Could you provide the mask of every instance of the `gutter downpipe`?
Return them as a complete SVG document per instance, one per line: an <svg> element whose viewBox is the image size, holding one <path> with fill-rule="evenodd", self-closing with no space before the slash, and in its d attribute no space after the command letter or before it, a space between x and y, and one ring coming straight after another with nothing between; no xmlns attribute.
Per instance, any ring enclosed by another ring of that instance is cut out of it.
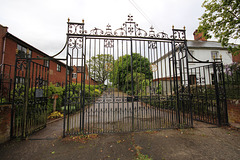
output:
<svg viewBox="0 0 240 160"><path fill-rule="evenodd" d="M0 66L2 66L4 63L4 61L5 49L6 41L6 34L4 37L3 44L2 57L2 61ZM3 67L1 67L1 73L3 73Z"/></svg>

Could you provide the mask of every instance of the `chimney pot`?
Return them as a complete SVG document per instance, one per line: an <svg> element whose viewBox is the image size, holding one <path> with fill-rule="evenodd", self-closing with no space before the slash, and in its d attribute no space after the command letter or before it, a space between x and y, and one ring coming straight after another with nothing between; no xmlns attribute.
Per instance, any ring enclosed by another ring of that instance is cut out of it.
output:
<svg viewBox="0 0 240 160"><path fill-rule="evenodd" d="M203 36L203 32L198 33L198 30L196 29L193 34L194 36L194 40L199 41L199 40L202 41L207 41L207 39Z"/></svg>

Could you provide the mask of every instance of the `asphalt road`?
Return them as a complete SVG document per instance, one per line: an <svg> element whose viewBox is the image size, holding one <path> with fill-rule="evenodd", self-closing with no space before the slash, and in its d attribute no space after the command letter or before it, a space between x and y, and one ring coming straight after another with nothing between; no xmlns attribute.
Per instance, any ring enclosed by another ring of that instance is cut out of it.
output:
<svg viewBox="0 0 240 160"><path fill-rule="evenodd" d="M195 122L195 128L187 129L165 129L158 131L135 132L121 133L108 133L95 135L95 137L84 142L79 141L75 141L73 137L67 137L63 139L61 138L63 121L61 120L50 124L44 129L34 134L27 139L22 141L18 140L14 140L0 145L0 154L1 160L19 160L23 159L40 160L70 160L68 159L95 160L111 159L120 160L131 160L141 157L138 155L147 156L155 160L164 159L175 160L182 160L195 159L193 160L208 159L239 160L240 154L240 132L229 128L218 128L214 126L198 122Z"/></svg>

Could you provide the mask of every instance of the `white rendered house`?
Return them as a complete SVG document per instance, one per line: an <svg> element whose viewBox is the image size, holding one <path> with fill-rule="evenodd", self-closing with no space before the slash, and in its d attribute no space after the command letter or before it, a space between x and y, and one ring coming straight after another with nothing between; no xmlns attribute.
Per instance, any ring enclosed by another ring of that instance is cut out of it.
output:
<svg viewBox="0 0 240 160"><path fill-rule="evenodd" d="M183 52L187 53L188 63L189 81L187 79L187 70L186 66L185 61L179 61L180 57L184 57L183 53L176 51L177 67L177 79L183 78L184 85L188 85L189 82L192 85L210 85L214 83L214 70L211 64L206 62L222 61L223 65L231 64L233 62L232 58L232 54L230 53L226 47L221 47L221 43L213 41L208 41L203 37L201 33L199 35L195 30L194 34L194 40L188 40L187 43L188 51ZM174 73L173 67L172 54L172 50L164 55L154 62L152 64L159 68L153 74L152 93L154 93L159 83L161 83L162 89L162 94L164 95L170 93L170 88L172 88L173 82L172 78ZM180 70L181 66L186 68ZM222 76L219 73L218 76ZM201 62L198 61L203 61Z"/></svg>

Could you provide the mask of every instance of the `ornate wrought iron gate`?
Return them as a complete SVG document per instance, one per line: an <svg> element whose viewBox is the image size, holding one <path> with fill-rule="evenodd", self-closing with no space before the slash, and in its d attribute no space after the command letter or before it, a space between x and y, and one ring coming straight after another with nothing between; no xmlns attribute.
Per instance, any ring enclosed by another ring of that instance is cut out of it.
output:
<svg viewBox="0 0 240 160"><path fill-rule="evenodd" d="M67 38L68 42L67 51L67 65L69 69L66 74L66 91L64 128L63 135L84 133L121 132L179 127L179 125L184 126L192 126L192 122L190 92L190 88L185 89L184 84L188 84L188 70L185 69L188 64L187 60L185 29L173 29L172 37L163 32L155 33L154 27L151 27L149 33L138 27L138 24L134 22L132 16L128 16L128 21L124 23L122 27L113 32L110 25L107 25L106 32L100 29L95 28L88 33L84 29L84 23L76 23L68 22L68 29ZM180 47L184 48L177 52L177 50Z"/></svg>
<svg viewBox="0 0 240 160"><path fill-rule="evenodd" d="M43 65L42 62L44 60L37 58L29 58L28 55L22 55L19 51L16 57L15 70L13 92L12 112L11 129L11 137L20 137L24 138L32 133L37 130L46 126L47 118L48 86L48 73L49 68Z"/></svg>
<svg viewBox="0 0 240 160"><path fill-rule="evenodd" d="M223 69L224 68L221 59L215 59L214 62L205 62L197 60L196 62L189 62L189 64L194 63L199 65L197 67L193 67L189 70L192 82L190 86L191 89L192 101L193 118L196 120L205 122L218 125L224 125L228 124L228 119L226 95L225 82L225 77Z"/></svg>
<svg viewBox="0 0 240 160"><path fill-rule="evenodd" d="M96 27L89 32L84 29L84 23L78 23L68 22L67 44L67 57L66 55L68 70L66 73L65 108L64 117L63 136L68 135L111 132L121 132L145 130L155 130L163 128L193 127L193 118L196 118L199 112L193 111L192 76L190 73L194 69L189 68L188 57L192 56L188 51L185 33L185 29L174 29L171 36L163 32L156 33L152 26L148 32L138 27L138 24L133 21L133 17L129 15L127 20L121 28L112 31L111 26L107 25L106 32Z"/></svg>

